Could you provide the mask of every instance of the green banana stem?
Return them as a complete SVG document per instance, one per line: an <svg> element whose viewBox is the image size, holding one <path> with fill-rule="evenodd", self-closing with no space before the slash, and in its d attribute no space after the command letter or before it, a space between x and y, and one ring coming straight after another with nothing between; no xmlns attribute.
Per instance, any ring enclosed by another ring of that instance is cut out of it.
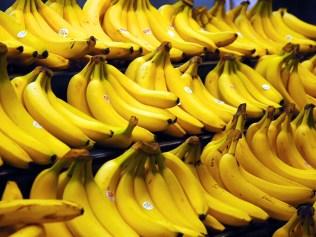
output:
<svg viewBox="0 0 316 237"><path fill-rule="evenodd" d="M313 104L307 104L304 108L304 115L302 120L302 124L303 123L307 124L310 128L315 129L315 122L313 114L313 112L315 105Z"/></svg>

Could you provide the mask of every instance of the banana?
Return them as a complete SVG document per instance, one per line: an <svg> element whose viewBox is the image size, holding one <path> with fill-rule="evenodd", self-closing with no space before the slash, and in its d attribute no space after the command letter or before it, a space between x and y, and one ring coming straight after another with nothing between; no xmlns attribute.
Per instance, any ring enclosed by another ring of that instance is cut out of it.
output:
<svg viewBox="0 0 316 237"><path fill-rule="evenodd" d="M75 203L62 200L56 200L34 199L24 199L20 200L2 201L0 205L0 215L2 216L1 227L6 226L17 224L23 224L46 223L53 222L66 221L78 216L83 213L83 209Z"/></svg>
<svg viewBox="0 0 316 237"><path fill-rule="evenodd" d="M24 29L25 27L24 16L23 12L25 3L24 2L26 1L22 1L18 0L19 1L14 1L16 2L12 5L11 6L9 10L8 8L5 12L9 15L14 18L15 22L16 22L22 26Z"/></svg>
<svg viewBox="0 0 316 237"><path fill-rule="evenodd" d="M85 117L74 116L73 110L77 109L68 104L64 101L56 97L56 96L53 92L50 84L48 84L47 92L47 96L50 103L58 112L67 118L71 121L91 139L102 144L102 143L106 143L106 140L112 137L113 133L113 131L102 123L98 121L91 117L85 115ZM79 114L82 111L78 111Z"/></svg>
<svg viewBox="0 0 316 237"><path fill-rule="evenodd" d="M253 175L255 175L260 178L270 182L282 185L300 187L300 188L304 187L304 186L297 183L279 174L279 173L272 170L267 167L258 159L250 148L250 147L244 135L242 135L242 136L238 141L238 143L236 149L236 157L238 161L245 170Z"/></svg>
<svg viewBox="0 0 316 237"><path fill-rule="evenodd" d="M190 11L190 7L188 6L184 6L182 10L178 12L179 13L175 16L174 23L175 28L181 37L189 42L191 42L202 45L207 48L208 51L213 52L217 49L216 43L211 38L207 37L200 33L195 31L191 28L189 23ZM234 39L235 40L236 36Z"/></svg>
<svg viewBox="0 0 316 237"><path fill-rule="evenodd" d="M204 126L200 121L188 113L180 107L179 102L178 105L168 109L168 111L175 115L177 118L177 122L173 125L169 126L168 130L172 129L175 130L171 133L175 134L175 132L179 135L183 134L182 129L185 133L194 134L199 134L203 131L201 131ZM161 91L168 91L167 85L166 84L165 73L164 68L160 67L157 70L157 76L159 75L158 79L155 80L155 89Z"/></svg>
<svg viewBox="0 0 316 237"><path fill-rule="evenodd" d="M236 149L236 146L238 141L234 140L230 146L228 153L224 154L221 159L219 164L221 177L227 189L234 194L244 199L257 205L267 212L271 217L276 218L282 220L288 220L295 213L295 208L269 195L247 181L241 174L239 166L234 154Z"/></svg>
<svg viewBox="0 0 316 237"><path fill-rule="evenodd" d="M254 85L263 95L271 100L275 103L279 104L282 100L283 99L281 94L279 93L277 89L272 86L267 80L256 71L254 70L249 66L237 60L238 65L240 70Z"/></svg>
<svg viewBox="0 0 316 237"><path fill-rule="evenodd" d="M162 172L163 177L166 182L166 183L169 188L171 194L178 208L182 214L192 225L197 230L201 233L205 234L206 230L203 224L199 219L199 218L193 209L186 196L181 185L177 179L175 175L169 168L165 167Z"/></svg>
<svg viewBox="0 0 316 237"><path fill-rule="evenodd" d="M88 84L86 91L86 97L89 108L93 116L100 121L106 124L113 126L114 136L121 133L117 130L122 127L126 128L128 125L128 121L119 114L109 102L109 98L101 80L105 80L105 75L101 74L101 69L99 63L97 63L91 76L91 80ZM119 145L120 143L125 147L127 147L131 144L132 140L140 140L149 142L155 139L153 134L147 130L138 126L131 130L132 137L130 134L126 134L127 136L121 140L121 141L115 144ZM124 140L127 141L123 143ZM85 79L88 80L88 78Z"/></svg>
<svg viewBox="0 0 316 237"><path fill-rule="evenodd" d="M51 53L49 53L48 57L43 59L39 58L37 58L36 57L35 62L39 65L45 66L51 69L58 70L64 70L69 68L70 64L70 60L63 57L57 54Z"/></svg>
<svg viewBox="0 0 316 237"><path fill-rule="evenodd" d="M146 1L147 7L146 15L150 25L152 31L156 38L161 42L171 42L172 46L173 47L182 51L187 55L200 55L204 50L205 52L206 48L199 44L191 42L189 42L180 37L179 35L173 26L163 17L161 15L157 9L153 7L149 1ZM157 19L161 19L158 23Z"/></svg>
<svg viewBox="0 0 316 237"><path fill-rule="evenodd" d="M15 141L10 139L10 137L6 136L4 133L0 132L0 141L1 139L0 151L1 159L6 163L15 167L20 168L28 168L31 163L33 162L32 159L24 149L15 142ZM2 120L3 122L3 118L0 118ZM30 136L30 140L32 139Z"/></svg>
<svg viewBox="0 0 316 237"><path fill-rule="evenodd" d="M176 121L176 117L169 112L165 110L155 107L146 105L138 101L127 92L120 84L113 80L106 79L102 81L106 94L109 98L110 102L120 115L126 119L132 116L136 116L139 121L139 125L153 132L165 130L168 126ZM112 75L108 73L107 77L111 77ZM120 96L124 97L125 99L124 101Z"/></svg>
<svg viewBox="0 0 316 237"><path fill-rule="evenodd" d="M147 61L153 59L151 58L155 55L156 51L151 51L153 52L148 53L143 56L138 57L133 60L134 61L130 62L126 69L125 74L127 77L134 81L136 80L136 78L139 67Z"/></svg>
<svg viewBox="0 0 316 237"><path fill-rule="evenodd" d="M303 170L291 167L287 164L278 158L272 151L267 140L267 130L270 123L272 119L273 109L270 107L267 112L268 114L267 118L259 129L254 135L250 144L252 150L258 159L267 167L273 171L282 175L287 178L311 188L314 188L316 181L314 177L315 170Z"/></svg>
<svg viewBox="0 0 316 237"><path fill-rule="evenodd" d="M171 194L170 190L160 171L154 173L150 170L147 174L145 178L148 190L152 199L154 204L167 220L176 225L179 226L184 234L193 235L197 235L201 234L193 227L191 222L190 222L181 214L175 201Z"/></svg>
<svg viewBox="0 0 316 237"><path fill-rule="evenodd" d="M303 84L304 90L306 93L314 97L316 96L316 82L315 84L316 77L309 69L302 64L300 62L298 65L298 74L302 84Z"/></svg>
<svg viewBox="0 0 316 237"><path fill-rule="evenodd" d="M280 49L273 44L269 44L259 33L256 28L252 25L251 21L248 17L247 14L247 10L249 3L250 2L244 2L241 4L242 8L239 15L235 18L234 23L241 34L246 38L257 43L258 45L264 49L267 49L269 53L277 53Z"/></svg>
<svg viewBox="0 0 316 237"><path fill-rule="evenodd" d="M283 83L281 77L281 68L283 63L283 59L284 57L277 56L272 58L267 58L262 61L268 60L269 71L268 69L266 72L266 78L281 94L286 102L295 104L298 109L299 107L291 96L288 92L287 89ZM260 61L258 65L260 68Z"/></svg>
<svg viewBox="0 0 316 237"><path fill-rule="evenodd" d="M45 237L46 235L45 231L43 227L44 226L38 225L28 225L21 228L14 233L8 236L13 237Z"/></svg>
<svg viewBox="0 0 316 237"><path fill-rule="evenodd" d="M203 222L206 226L211 228L217 231L223 231L225 230L225 226L221 224L218 220L209 214L208 214L204 220L203 221Z"/></svg>
<svg viewBox="0 0 316 237"><path fill-rule="evenodd" d="M292 130L291 124L291 120L293 116L293 111L288 111L284 121L282 123L280 127L280 131L277 136L276 141L277 153L278 155L283 161L296 168L303 169L314 169L307 162L300 153L296 147L294 139L294 133Z"/></svg>
<svg viewBox="0 0 316 237"><path fill-rule="evenodd" d="M294 133L294 140L297 148L300 153L308 163L314 167L316 167L316 163L314 157L311 155L314 153L315 139L315 129L313 123L314 120L313 115L314 105L310 104L305 106L304 110L304 114L301 122L293 133Z"/></svg>
<svg viewBox="0 0 316 237"><path fill-rule="evenodd" d="M65 0L57 0L55 1L47 1L45 4L55 11L58 15L62 17L64 14L64 10L63 5L64 7Z"/></svg>
<svg viewBox="0 0 316 237"><path fill-rule="evenodd" d="M17 96L19 100L23 103L23 92L25 88L30 82L34 80L43 69L42 67L37 67L29 73L23 76L19 76L12 79L11 78L11 82L15 90Z"/></svg>
<svg viewBox="0 0 316 237"><path fill-rule="evenodd" d="M291 97L296 103L296 104L300 110L304 108L304 106L308 103L308 99L301 79L296 68L292 71L290 72L289 81L287 87L288 92Z"/></svg>
<svg viewBox="0 0 316 237"><path fill-rule="evenodd" d="M67 119L56 110L50 103L47 97L47 83L50 83L50 76L45 72L41 72L35 81L30 83L25 89L23 96L25 105L31 115L35 117L38 121L44 127L57 137L66 143L74 147L89 147L93 146L94 142L90 139L78 128L71 121Z"/></svg>
<svg viewBox="0 0 316 237"><path fill-rule="evenodd" d="M268 135L268 141L272 151L276 154L277 154L277 150L276 143L277 137L281 129L281 125L285 119L286 115L286 113L283 113L277 118L271 122L268 128L267 137Z"/></svg>
<svg viewBox="0 0 316 237"><path fill-rule="evenodd" d="M194 177L190 171L185 165L185 164L180 161L179 158L171 153L165 152L167 153L162 153L165 158L165 163L168 168L170 168L177 178L185 192L191 204L195 211L199 216L205 214L207 210L207 206L203 192L201 188L198 184L198 180Z"/></svg>
<svg viewBox="0 0 316 237"><path fill-rule="evenodd" d="M286 25L293 30L298 33L304 35L304 36L309 38L314 39L316 38L316 29L314 25L308 23L301 20L292 14L288 13L285 8L282 13L282 18Z"/></svg>
<svg viewBox="0 0 316 237"><path fill-rule="evenodd" d="M122 218L119 213L116 207L114 202L107 198L104 198L103 191L98 185L94 179L92 172L91 161L86 165L86 170L85 189L91 209L98 220L103 226L104 228L108 230L111 235L116 236L138 236L138 234L130 227L127 224Z"/></svg>
<svg viewBox="0 0 316 237"><path fill-rule="evenodd" d="M55 154L58 157L63 157L66 153L70 151L70 148L65 144L53 136L48 132L38 125L38 124L30 115L23 106L23 105L19 100L9 79L5 69L0 71L4 74L1 77L1 84L0 88L1 92L1 99L3 110L7 113L9 118L18 126L22 129L15 128L14 130L19 130L23 129L23 131L27 132L33 137L38 139L36 145L30 146L30 148L38 150L40 149L47 152L48 149L53 151L49 151L51 156ZM1 67L6 67L5 59L1 57ZM33 153L34 159L36 159L36 153ZM9 122L11 127L15 125ZM21 139L16 137L15 139ZM40 157L37 158L40 159Z"/></svg>
<svg viewBox="0 0 316 237"><path fill-rule="evenodd" d="M88 115L92 115L91 114L85 95L89 80L90 77L94 68L95 63L93 59L94 58L91 58L84 68L70 79L67 89L67 102Z"/></svg>
<svg viewBox="0 0 316 237"><path fill-rule="evenodd" d="M173 137L177 137L180 138L184 137L187 133L181 126L177 121L176 123L169 125L167 129L164 132L168 135Z"/></svg>
<svg viewBox="0 0 316 237"><path fill-rule="evenodd" d="M85 172L82 161L77 162L75 165L74 170L71 178L65 188L63 195L63 199L75 202L80 204L84 209L84 213L80 217L73 219L65 223L70 230L75 236L112 236L101 224L97 219L92 210L90 206L86 191L84 185L85 176Z"/></svg>
<svg viewBox="0 0 316 237"><path fill-rule="evenodd" d="M150 44L142 39L138 38L130 32L128 30L126 25L127 21L125 17L122 17L122 13L126 15L128 10L126 1L120 0L115 3L109 7L104 16L103 22L102 24L103 28L112 39L119 41L127 42L131 42L137 45L142 46L145 50L146 51L152 51L153 49ZM121 21L117 21L117 19L125 19ZM126 20L125 22L123 21Z"/></svg>
<svg viewBox="0 0 316 237"><path fill-rule="evenodd" d="M51 167L39 173L33 182L30 193L30 198L35 199L57 199L58 183L59 175L64 167L69 162L65 160L59 160ZM44 228L47 236L53 236L58 233L58 235L71 237L72 235L68 229L65 223L51 223L49 224L44 224Z"/></svg>
<svg viewBox="0 0 316 237"><path fill-rule="evenodd" d="M193 92L201 103L206 107L213 111L217 111L219 112L219 116L223 121L228 122L230 121L233 115L236 111L237 110L233 107L224 103L224 102L210 94L206 88L204 86L202 81L200 77L198 76L197 71L196 71L192 73L192 78L191 83ZM191 60L195 61L194 60L193 57ZM195 64L193 61L193 65ZM198 66L196 63L196 67Z"/></svg>
<svg viewBox="0 0 316 237"><path fill-rule="evenodd" d="M262 179L248 172L240 166L240 171L243 177L250 183L266 193L284 202L288 203L292 205L298 205L302 203L309 202L311 201L314 196L314 194L312 190L306 187L299 187L284 185L273 183L264 179Z"/></svg>
<svg viewBox="0 0 316 237"><path fill-rule="evenodd" d="M220 95L218 88L218 80L220 75L221 75L223 68L223 61L219 61L219 62L214 69L211 70L206 76L204 84L206 88L209 92L211 94L215 97L219 99Z"/></svg>
<svg viewBox="0 0 316 237"><path fill-rule="evenodd" d="M23 193L22 195L20 188L19 190L18 184L14 181L9 181L11 180L7 181L3 191L2 193L1 200L4 201L16 200L23 199Z"/></svg>
<svg viewBox="0 0 316 237"><path fill-rule="evenodd" d="M58 200L59 199L62 199L63 194L64 190L70 179L71 178L74 165L74 162L69 168L69 169L62 172L60 174L58 177L57 192L56 196Z"/></svg>
<svg viewBox="0 0 316 237"><path fill-rule="evenodd" d="M121 177L118 183L116 194L116 204L118 209L120 213L124 219L139 235L148 236L176 236L175 232L166 227L165 222L163 222L159 219L154 219L145 213L142 209L138 204L135 198L133 183L134 183L134 178L131 170L127 170ZM135 215L130 215L131 210Z"/></svg>
<svg viewBox="0 0 316 237"><path fill-rule="evenodd" d="M200 181L206 191L213 197L223 201L227 204L233 207L237 207L242 211L246 213L251 217L255 219L261 220L265 220L269 217L267 213L260 208L255 205L237 197L227 191L219 186L217 182L213 179L212 175L209 172L207 166L203 164L199 164L196 168L199 175Z"/></svg>
<svg viewBox="0 0 316 237"><path fill-rule="evenodd" d="M225 125L224 121L218 117L219 116L208 110L205 106L201 104L197 98L193 93L192 89L182 80L180 72L173 67L167 58L165 65L165 73L166 83L169 90L175 94L180 98L181 106L186 111L190 114L199 119L205 126L208 130L217 131L222 129Z"/></svg>
<svg viewBox="0 0 316 237"><path fill-rule="evenodd" d="M179 99L173 93L165 91L161 91L148 89L137 84L127 77L117 69L113 66L109 64L106 64L105 67L106 72L113 75L113 77L108 77L109 81L110 80L115 78L129 93L130 94L139 101L145 104L161 108L169 108L174 106L178 103ZM161 80L157 78L156 78L156 80Z"/></svg>
<svg viewBox="0 0 316 237"><path fill-rule="evenodd" d="M247 104L247 113L251 116L255 117L260 116L261 113L262 115L262 109L255 104L254 105L253 101L249 101L249 98L245 98L246 94L240 94L245 91L244 90L240 84L234 80L232 79L236 78L234 74L234 72L229 72L229 63L225 61L225 64L223 72L219 78L218 81L218 87L220 95L220 99L223 99L226 103L231 105L237 107L241 104L246 102Z"/></svg>
<svg viewBox="0 0 316 237"><path fill-rule="evenodd" d="M145 180L145 173L144 165L147 161L148 157L145 156L147 155L142 154L139 158L138 156L139 163L135 169L134 174L133 186L134 190L135 198L139 206L141 206L143 211L147 215L154 219L158 219L162 223L168 228L177 232L177 231L181 231L182 227L177 226L167 220L154 204L154 203L149 193Z"/></svg>

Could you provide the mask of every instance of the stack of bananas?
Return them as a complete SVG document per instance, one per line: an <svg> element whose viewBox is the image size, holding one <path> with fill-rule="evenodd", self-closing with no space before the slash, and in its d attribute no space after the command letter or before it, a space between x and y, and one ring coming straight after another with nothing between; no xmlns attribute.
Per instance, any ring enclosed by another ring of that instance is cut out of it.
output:
<svg viewBox="0 0 316 237"><path fill-rule="evenodd" d="M312 62L316 59L312 58L303 62L304 63L299 62L298 58L295 52L295 47L286 52L282 53L283 54L265 56L260 59L257 64L255 70L269 81L280 93L284 99L288 103L293 103L298 111L302 110L306 104L311 103L316 104L316 83L314 80L316 79L315 75L310 71L313 69Z"/></svg>
<svg viewBox="0 0 316 237"><path fill-rule="evenodd" d="M7 237L44 237L48 235L44 227L46 225L57 225L66 221L69 221L83 214L84 210L77 204L63 200L56 200L56 198L52 198L51 200L46 200L46 198L38 199L23 199L23 196L17 184L13 181L8 181L2 193L2 199L0 202L0 213L1 217L0 230L0 236ZM51 223L53 224L46 224Z"/></svg>
<svg viewBox="0 0 316 237"><path fill-rule="evenodd" d="M183 137L186 133L193 134L200 134L203 127L209 131L219 131L223 129L225 125L232 117L237 109L224 103L220 102L214 97L207 92L200 77L198 75L197 71L200 61L200 57L194 57L184 64L177 68L172 65L170 59L170 55L168 52L170 48L168 43L163 43L156 51L145 55L136 59L129 64L125 74L139 85L149 89L161 91L169 91L173 93L180 99L180 103L173 107L168 109L168 112L177 117L176 123L172 124L168 127L166 132L170 135L178 137Z"/></svg>
<svg viewBox="0 0 316 237"><path fill-rule="evenodd" d="M236 108L243 103L247 103L247 114L251 117L258 117L262 115L263 111L270 105L278 109L283 98L278 91L276 86L250 67L233 57L225 56L218 63L216 67L207 74L204 83L208 93L217 99L219 103L225 103Z"/></svg>
<svg viewBox="0 0 316 237"><path fill-rule="evenodd" d="M105 163L97 172L94 179L92 172L92 160L78 160L72 163L65 161L58 161L54 166L41 172L36 178L32 186L30 197L34 199L38 198L45 199L61 199L76 202L84 208L84 215L64 223L44 224L47 236L134 236L176 236L179 232L191 236L205 236L206 228L200 220L206 214L207 204L202 192L194 176L178 157L166 154L160 152L158 143L147 144L139 142L133 145L120 156ZM70 163L68 170L61 170ZM216 219L209 218L216 224Z"/></svg>
<svg viewBox="0 0 316 237"><path fill-rule="evenodd" d="M211 9L203 7L199 7L195 9L193 15L198 23L205 29L211 32L231 31L238 32L238 39L225 49L245 55L249 55L252 49L256 50L255 55L261 56L265 54L271 54L280 52L283 46L289 42L300 45L300 52L315 52L315 48L316 44L314 40L316 27L301 21L291 14L287 13L285 9L281 9L277 11L272 11L272 0L258 0L254 7L248 11L249 2L245 1L229 11L225 12L225 0L217 0Z"/></svg>
<svg viewBox="0 0 316 237"><path fill-rule="evenodd" d="M310 237L316 236L316 231L315 227L316 215L315 213L316 203L314 203L313 206L309 205L304 205L298 208L297 212L294 214L288 222L278 229L275 232L272 237L299 237L303 236Z"/></svg>

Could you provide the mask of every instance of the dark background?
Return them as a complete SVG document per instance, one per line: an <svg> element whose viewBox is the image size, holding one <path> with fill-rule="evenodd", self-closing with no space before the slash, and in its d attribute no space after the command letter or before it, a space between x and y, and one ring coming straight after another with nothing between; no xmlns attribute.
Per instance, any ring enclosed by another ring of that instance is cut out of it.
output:
<svg viewBox="0 0 316 237"><path fill-rule="evenodd" d="M303 19L308 22L316 24L316 16L315 12L316 8L316 1L312 0L274 0L275 9L276 8L283 7L287 7L290 12ZM213 4L214 0L195 0L195 5L202 5L210 7ZM14 0L0 0L0 10L4 10L14 2ZM151 1L155 6L159 6L167 2L175 2L172 0L151 0ZM237 3L242 1L239 0L230 0L232 1L227 0L227 2L233 2ZM81 4L85 2L85 0L78 0ZM252 0L253 3L256 0Z"/></svg>

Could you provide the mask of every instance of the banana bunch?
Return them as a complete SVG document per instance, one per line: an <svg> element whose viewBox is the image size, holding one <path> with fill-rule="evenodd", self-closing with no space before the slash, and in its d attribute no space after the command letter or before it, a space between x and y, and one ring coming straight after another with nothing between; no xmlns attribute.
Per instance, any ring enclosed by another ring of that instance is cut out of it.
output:
<svg viewBox="0 0 316 237"><path fill-rule="evenodd" d="M316 235L315 222L316 217L315 212L315 202L313 206L307 205L303 205L299 207L296 213L292 216L288 222L281 227L275 231L272 237L298 237L302 236L311 237Z"/></svg>
<svg viewBox="0 0 316 237"><path fill-rule="evenodd" d="M158 143L149 144L137 142L118 157L107 162L100 167L94 178L92 172L92 160L86 158L72 162L58 161L55 165L39 174L32 185L31 198L59 198L77 203L83 207L85 211L82 216L64 223L45 224L44 228L49 237L55 234L69 233L62 236L176 236L180 233L190 236L202 236L206 235L205 227L199 218L203 217L207 210L206 201L201 193L194 177L178 158L174 159L160 152ZM190 175L180 176L186 171ZM61 170L68 165L66 172Z"/></svg>
<svg viewBox="0 0 316 237"><path fill-rule="evenodd" d="M126 138L129 138L129 144L124 143L124 139L113 143L114 145L128 147L132 141L145 141L149 142L155 140L154 136L151 132L163 131L176 122L177 117L169 112L168 108L174 107L179 101L178 97L173 93L161 90L155 90L151 88L146 88L136 83L113 66L107 63L103 56L94 56L82 71L73 77L70 81L67 91L68 102L75 107L85 113L94 117L100 121L111 126L115 129L128 126L128 122L134 115L138 120L138 125L134 130L129 129L125 132Z"/></svg>
<svg viewBox="0 0 316 237"><path fill-rule="evenodd" d="M94 37L83 34L81 30L73 27L65 21L53 11L46 6L41 0L21 1L19 0L5 12L0 12L1 18L0 22L1 27L9 33L12 38L20 42L37 50L40 56L39 60L24 62L25 64L36 63L43 64L53 68L64 68L68 67L69 61L68 59L78 59L90 52L96 43Z"/></svg>
<svg viewBox="0 0 316 237"><path fill-rule="evenodd" d="M0 211L2 218L0 226L0 236L13 237L18 237L22 236L27 237L44 237L49 236L44 227L46 225L57 225L59 224L77 217L83 214L84 210L77 204L63 200L56 200L56 198L52 198L51 200L41 199L23 199L23 196L17 184L13 181L8 181L3 191L0 203Z"/></svg>
<svg viewBox="0 0 316 237"><path fill-rule="evenodd" d="M0 84L0 119L2 125L0 129L1 144L0 147L0 154L4 162L13 166L20 168L26 168L33 162L40 164L47 164L57 157L57 158L61 158L72 152L71 148L56 137L51 134L38 123L25 108L15 90L16 86L12 85L7 73L7 64L6 55L7 49L5 45L0 44L0 71L1 75ZM12 82L32 80L45 71L41 68L36 68L34 71L22 77L13 80ZM24 83L16 83L21 85Z"/></svg>
<svg viewBox="0 0 316 237"><path fill-rule="evenodd" d="M294 29L288 24L286 23L284 15L286 12L283 8L276 11L272 11L272 0L258 0L252 9L248 9L249 5L249 1L244 1L239 5L229 11L225 11L225 1L219 0L215 2L212 8L207 11L203 8L197 9L197 21L209 31L218 31L233 30L238 33L240 41L236 40L236 45L232 44L228 49L233 51L242 52L243 51L238 50L239 46L243 46L245 43L256 49L256 55L272 54L280 52L285 44L290 42L299 45L300 52L315 52L315 42L300 32ZM296 16L290 15L294 18ZM297 23L298 19L295 20Z"/></svg>
<svg viewBox="0 0 316 237"><path fill-rule="evenodd" d="M279 55L271 55L263 57L259 60L256 66L255 70L269 81L279 92L287 103L293 103L298 111L302 110L306 104L311 103L316 104L315 95L315 82L313 81L314 75L308 68L306 65L310 63L308 59L305 63L300 63L296 55L295 51L295 47L288 45L289 47L288 52L284 52Z"/></svg>
<svg viewBox="0 0 316 237"><path fill-rule="evenodd" d="M92 54L107 54L107 58L124 58L128 57L132 58L142 53L142 48L136 44L120 41L113 41L105 32L102 28L100 20L104 16L105 12L110 5L110 1L104 0L92 1L94 0L86 1L82 9L76 0L57 0L55 1L47 1L45 4L57 14L59 18L63 18L70 26L78 29L82 32L87 36L92 35L97 39L96 44L91 51Z"/></svg>
<svg viewBox="0 0 316 237"><path fill-rule="evenodd" d="M170 52L172 59L178 60L182 58L184 53L186 55L199 55L208 49L213 52L217 47L213 41L206 36L200 35L200 33L195 32L199 37L204 39L202 41L196 40L192 38L189 40L178 32L170 21L166 18L147 0L120 0L114 2L107 10L104 16L102 24L103 28L112 39L125 42L131 42L142 46L145 52L152 52L161 43L167 41L172 43L172 48ZM222 42L228 44L230 41L234 41L237 36L233 33L228 33L222 36L228 41ZM184 29L188 27L185 22L180 22L181 27ZM215 34L214 37L221 37L222 35ZM190 11L190 6L188 10Z"/></svg>
<svg viewBox="0 0 316 237"><path fill-rule="evenodd" d="M164 91L169 91L177 95L180 100L176 106L167 109L170 113L177 117L176 123L170 125L166 132L167 134L178 137L182 137L186 134L200 134L203 127L209 131L217 131L221 130L234 114L237 109L219 100L208 92L197 72L198 67L202 60L198 57L194 57L176 69L171 63L169 53L170 45L164 42L156 51L145 55L136 59L130 63L125 73L130 78L140 85L152 89Z"/></svg>
<svg viewBox="0 0 316 237"><path fill-rule="evenodd" d="M243 103L247 103L247 114L251 117L259 117L262 113L269 105L273 105L274 107L279 108L279 104L282 100L281 94L277 91L277 87L259 74L250 67L231 56L223 56L214 69L207 74L204 84L207 92L215 98L216 98L219 104L225 103L230 106L236 108Z"/></svg>
<svg viewBox="0 0 316 237"><path fill-rule="evenodd" d="M270 117L273 112L270 107L261 121L250 126L245 135L243 134L244 116L245 104L240 106L239 114L237 114L224 132L215 135L211 142L204 147L201 157L201 163L205 166L208 171L209 177L212 177L212 182L218 185L217 189L221 189L222 197L229 204L238 207L251 216L249 206L242 204L236 205L236 197L263 209L271 217L282 220L289 220L295 211L294 206L304 203L313 201L314 195L313 190L315 186L313 175L316 171L312 169L301 169L292 167L280 159L270 148L268 134L269 123L271 123ZM211 187L209 183L209 190L212 191ZM289 150L291 145L287 144ZM213 186L213 192L215 192L214 184ZM228 192L232 193L229 197ZM238 135L238 139L234 137Z"/></svg>

